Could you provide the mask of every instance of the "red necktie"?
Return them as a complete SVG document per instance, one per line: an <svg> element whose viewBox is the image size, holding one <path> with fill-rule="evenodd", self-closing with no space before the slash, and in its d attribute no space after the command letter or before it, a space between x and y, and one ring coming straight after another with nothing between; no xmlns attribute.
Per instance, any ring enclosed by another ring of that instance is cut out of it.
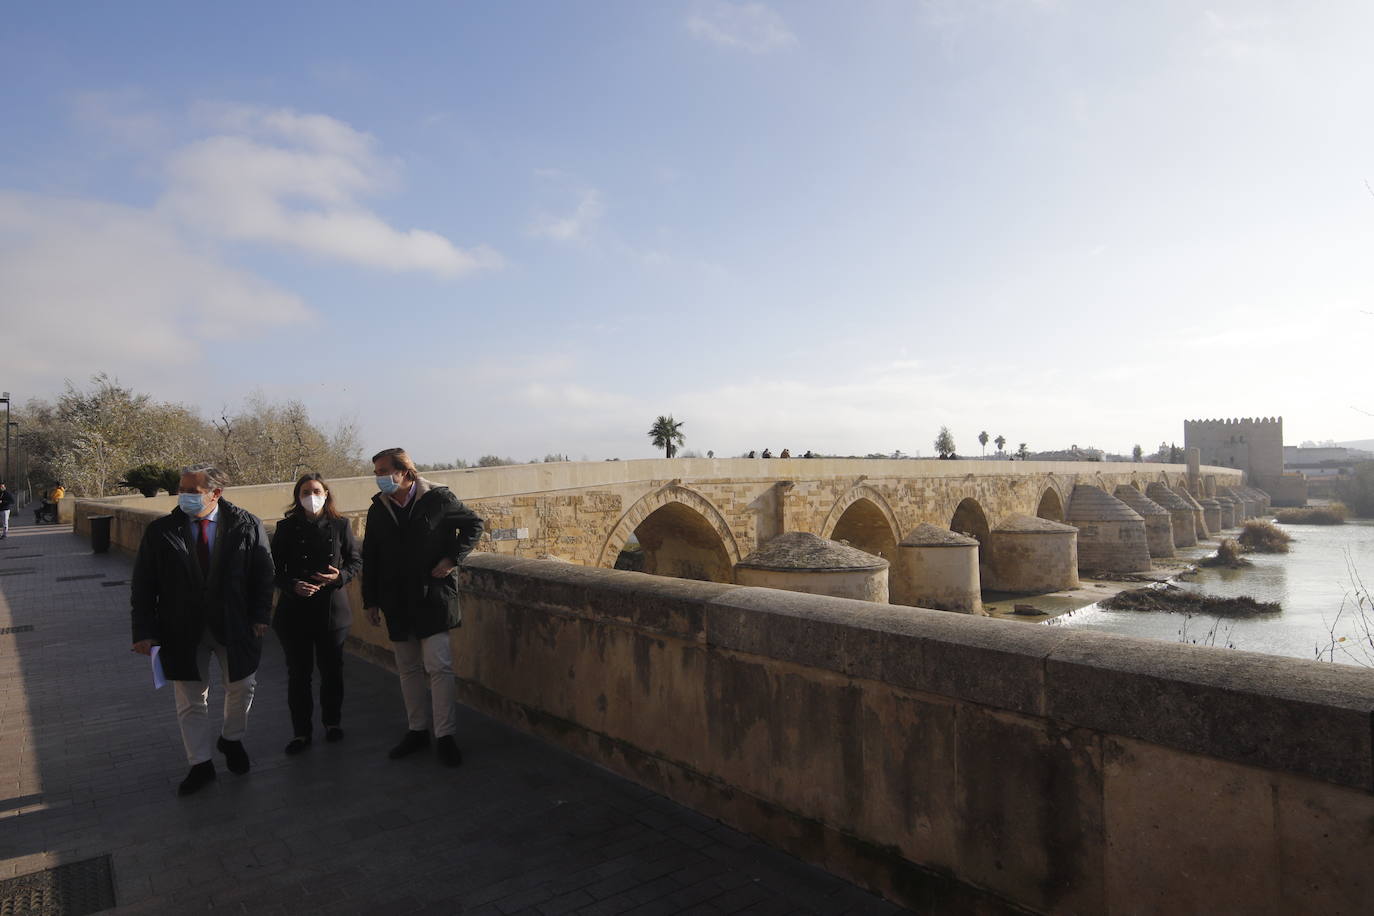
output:
<svg viewBox="0 0 1374 916"><path fill-rule="evenodd" d="M197 542L197 556L203 574L208 574L210 563L210 547L208 537L209 518L196 519L199 525L199 534Z"/></svg>

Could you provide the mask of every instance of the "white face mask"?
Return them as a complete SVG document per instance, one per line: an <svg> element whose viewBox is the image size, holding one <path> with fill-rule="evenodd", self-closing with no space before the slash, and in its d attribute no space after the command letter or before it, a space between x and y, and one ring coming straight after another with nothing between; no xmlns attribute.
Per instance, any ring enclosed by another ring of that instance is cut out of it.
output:
<svg viewBox="0 0 1374 916"><path fill-rule="evenodd" d="M302 506L309 514L314 515L319 513L322 509L326 501L326 496L323 494L302 494L300 501Z"/></svg>

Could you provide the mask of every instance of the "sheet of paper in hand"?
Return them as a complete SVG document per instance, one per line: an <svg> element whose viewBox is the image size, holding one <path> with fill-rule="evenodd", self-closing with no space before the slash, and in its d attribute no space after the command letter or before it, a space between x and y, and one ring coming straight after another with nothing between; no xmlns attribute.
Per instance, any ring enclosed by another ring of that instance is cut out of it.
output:
<svg viewBox="0 0 1374 916"><path fill-rule="evenodd" d="M160 660L160 645L154 645L151 649L151 663L153 683L155 689L159 689L165 686L167 682L163 670L162 664Z"/></svg>

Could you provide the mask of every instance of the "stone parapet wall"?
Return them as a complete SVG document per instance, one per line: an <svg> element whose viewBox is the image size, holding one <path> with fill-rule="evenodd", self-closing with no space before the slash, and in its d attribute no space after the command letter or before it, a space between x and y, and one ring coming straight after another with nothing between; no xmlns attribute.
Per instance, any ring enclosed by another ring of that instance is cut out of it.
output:
<svg viewBox="0 0 1374 916"><path fill-rule="evenodd" d="M489 555L471 558L464 571L465 626L454 634L456 664L464 700L923 912L1026 909L1042 912L1360 912L1374 893L1366 864L1374 859L1373 673L1338 666L763 589L685 581Z"/></svg>

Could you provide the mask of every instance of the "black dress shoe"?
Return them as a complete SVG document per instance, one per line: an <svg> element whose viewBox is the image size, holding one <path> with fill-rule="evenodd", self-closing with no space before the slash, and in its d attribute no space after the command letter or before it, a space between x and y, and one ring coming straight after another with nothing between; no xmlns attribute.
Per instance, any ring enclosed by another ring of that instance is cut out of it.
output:
<svg viewBox="0 0 1374 916"><path fill-rule="evenodd" d="M285 746L284 751L286 755L295 755L307 750L311 743L311 738L307 736L302 737L298 736L292 738L290 742Z"/></svg>
<svg viewBox="0 0 1374 916"><path fill-rule="evenodd" d="M335 743L343 740L344 736L343 730L337 726L326 726L325 739L327 743Z"/></svg>
<svg viewBox="0 0 1374 916"><path fill-rule="evenodd" d="M191 767L187 775L178 786L177 792L179 796L189 796L215 780L216 774L212 761L205 761Z"/></svg>
<svg viewBox="0 0 1374 916"><path fill-rule="evenodd" d="M217 742L217 749L226 756L226 764L229 770L236 774L243 774L248 772L251 764L245 749L241 741L230 741L221 736Z"/></svg>
<svg viewBox="0 0 1374 916"><path fill-rule="evenodd" d="M390 750L388 755L390 759L401 759L429 745L429 733L425 731L419 731L409 730L399 743Z"/></svg>
<svg viewBox="0 0 1374 916"><path fill-rule="evenodd" d="M436 741L436 752L441 763L447 767L459 767L462 762L462 754L455 741L454 737L450 735L440 736Z"/></svg>

